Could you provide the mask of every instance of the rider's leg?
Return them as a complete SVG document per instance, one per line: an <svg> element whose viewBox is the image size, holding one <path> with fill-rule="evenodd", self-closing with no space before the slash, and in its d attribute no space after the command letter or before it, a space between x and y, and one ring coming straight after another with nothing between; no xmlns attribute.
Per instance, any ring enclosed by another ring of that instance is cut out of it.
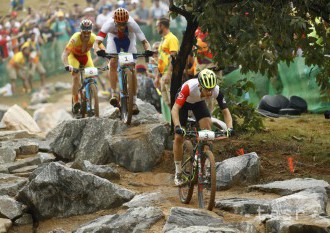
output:
<svg viewBox="0 0 330 233"><path fill-rule="evenodd" d="M117 89L118 75L117 71L118 63L118 59L114 58L110 59L110 86L112 94L112 97L110 101L110 104L116 107L119 105L118 98L119 100L119 95Z"/></svg>
<svg viewBox="0 0 330 233"><path fill-rule="evenodd" d="M137 104L136 106L137 94L138 84L137 82L136 71L133 71L132 77L133 79L134 90L133 95L133 114L135 115L139 113L139 110Z"/></svg>
<svg viewBox="0 0 330 233"><path fill-rule="evenodd" d="M174 140L173 149L175 168L175 175L174 182L176 186L179 186L183 184L184 182L181 175L182 174L182 170L181 165L182 167L183 151L183 143L184 139L183 136L176 134L175 133Z"/></svg>
<svg viewBox="0 0 330 233"><path fill-rule="evenodd" d="M174 182L176 186L179 186L184 183L184 181L181 176L182 172L182 168L181 168L183 157L183 146L184 138L182 135L176 134L174 136L173 152L174 156L175 170L175 175ZM187 121L188 115L188 105L186 102L183 107L179 110L179 115L181 127L185 127Z"/></svg>
<svg viewBox="0 0 330 233"><path fill-rule="evenodd" d="M74 104L78 102L79 100L78 94L80 86L80 84L79 73L72 73L72 82L73 80L72 87L72 99Z"/></svg>

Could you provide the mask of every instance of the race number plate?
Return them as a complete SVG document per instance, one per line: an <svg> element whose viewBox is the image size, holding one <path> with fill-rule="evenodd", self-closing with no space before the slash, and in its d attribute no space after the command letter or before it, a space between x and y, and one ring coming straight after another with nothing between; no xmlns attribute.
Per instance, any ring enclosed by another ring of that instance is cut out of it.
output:
<svg viewBox="0 0 330 233"><path fill-rule="evenodd" d="M84 69L85 71L85 77L90 77L99 75L98 74L98 69L94 67L88 67Z"/></svg>
<svg viewBox="0 0 330 233"><path fill-rule="evenodd" d="M203 130L198 132L199 138L201 140L213 140L215 137L215 132L208 130Z"/></svg>
<svg viewBox="0 0 330 233"><path fill-rule="evenodd" d="M134 61L133 54L129 53L121 53L118 55L119 61L120 66L124 65L128 65L134 63Z"/></svg>

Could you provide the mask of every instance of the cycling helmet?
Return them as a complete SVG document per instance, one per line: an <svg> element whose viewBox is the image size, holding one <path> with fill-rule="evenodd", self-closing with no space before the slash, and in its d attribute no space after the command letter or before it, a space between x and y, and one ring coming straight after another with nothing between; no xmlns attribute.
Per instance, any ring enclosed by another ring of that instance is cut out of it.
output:
<svg viewBox="0 0 330 233"><path fill-rule="evenodd" d="M198 75L198 79L199 83L203 88L207 89L211 89L215 87L216 85L216 77L215 73L211 70L207 69L203 69Z"/></svg>
<svg viewBox="0 0 330 233"><path fill-rule="evenodd" d="M127 22L129 18L129 14L127 10L123 8L119 8L115 10L114 15L113 17L115 22L118 23L125 23Z"/></svg>
<svg viewBox="0 0 330 233"><path fill-rule="evenodd" d="M93 25L92 21L88 19L85 19L81 21L80 25L80 29L83 31L92 31L92 27Z"/></svg>

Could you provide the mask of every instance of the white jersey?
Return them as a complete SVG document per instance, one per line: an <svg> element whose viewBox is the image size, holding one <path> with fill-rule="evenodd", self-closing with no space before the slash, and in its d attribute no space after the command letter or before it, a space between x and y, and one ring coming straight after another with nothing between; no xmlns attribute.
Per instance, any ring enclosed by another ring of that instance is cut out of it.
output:
<svg viewBox="0 0 330 233"><path fill-rule="evenodd" d="M144 34L137 23L136 22L132 17L129 17L129 19L127 23L127 31L123 32L119 32L114 21L114 20L111 15L108 20L104 23L100 31L97 36L97 40L101 40L102 42L108 32L108 37L116 37L120 39L125 38L125 37L132 38L136 36L140 41L146 40L146 38Z"/></svg>
<svg viewBox="0 0 330 233"><path fill-rule="evenodd" d="M202 101L206 99L206 97L201 97L201 92L199 87L199 83L197 78L194 78L187 81L183 84L179 93L176 99L175 103L181 106L182 106L186 103L193 104ZM223 109L227 107L226 102L222 94L218 85L217 85L212 89L212 93L211 98L216 98L220 108Z"/></svg>

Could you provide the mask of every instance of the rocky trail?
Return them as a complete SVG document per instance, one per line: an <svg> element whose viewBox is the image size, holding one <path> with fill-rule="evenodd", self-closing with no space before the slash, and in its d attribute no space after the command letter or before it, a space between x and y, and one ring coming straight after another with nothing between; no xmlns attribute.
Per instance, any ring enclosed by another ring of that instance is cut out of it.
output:
<svg viewBox="0 0 330 233"><path fill-rule="evenodd" d="M1 123L0 140L0 232L20 233L35 232L41 233L56 232L172 232L226 232L265 233L330 232L329 202L330 186L328 182L313 176L281 176L281 170L268 169L270 159L253 152L238 156L234 155L217 162L217 183L216 206L212 212L198 209L196 188L191 203L187 205L180 202L177 188L173 186L173 177L174 169L168 125L161 118L153 106L142 101L137 102L141 113L133 119L132 126L127 126L118 119L118 112L103 102L101 118L74 120L68 114L69 98L65 95L58 103L34 105L34 118L17 106L5 109ZM327 168L321 167L319 171L327 172ZM215 145L215 154L220 149ZM12 116L25 116L20 119ZM280 168L283 164L278 162Z"/></svg>

